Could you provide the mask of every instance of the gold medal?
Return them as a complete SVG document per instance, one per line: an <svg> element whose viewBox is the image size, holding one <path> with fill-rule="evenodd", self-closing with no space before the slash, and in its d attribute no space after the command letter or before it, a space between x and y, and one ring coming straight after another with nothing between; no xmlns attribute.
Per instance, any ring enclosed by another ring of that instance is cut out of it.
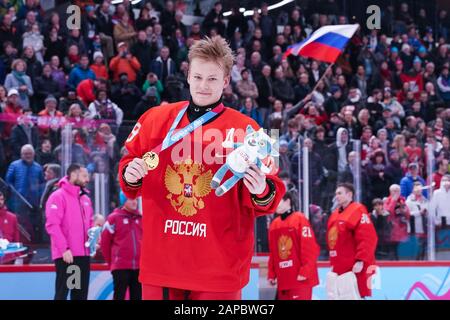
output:
<svg viewBox="0 0 450 320"><path fill-rule="evenodd" d="M149 170L153 170L158 167L159 162L159 158L158 154L152 151L145 153L142 159L143 159L147 166Z"/></svg>

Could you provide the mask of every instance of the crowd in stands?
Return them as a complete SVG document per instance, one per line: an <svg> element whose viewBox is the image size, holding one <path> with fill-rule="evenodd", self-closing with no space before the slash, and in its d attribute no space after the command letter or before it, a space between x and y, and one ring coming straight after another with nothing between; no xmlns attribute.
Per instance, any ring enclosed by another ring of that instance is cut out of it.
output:
<svg viewBox="0 0 450 320"><path fill-rule="evenodd" d="M307 7L293 4L270 12L266 3L261 3L250 16L244 16L237 7L231 8L231 15L224 17L224 5L219 1L214 4L201 23L183 24L186 6L180 1L141 1L137 7L127 0L115 5L110 1L75 1L82 9L81 29L70 29L55 10L44 11L37 0L0 1L0 175L9 187L8 208L19 215L32 217L28 231L38 234L45 202L61 175L62 131L70 123L72 130L72 161L86 166L90 174L103 172L110 177L111 210L119 205L119 188L116 182L117 162L125 151L121 148L135 121L149 108L190 98L186 78L189 67L187 55L190 46L203 36L221 35L229 41L236 55L231 75L231 85L225 90L222 100L225 105L238 110L252 118L262 127L280 131L280 176L290 188L296 190L301 179L298 169L303 157L301 145L307 147L310 160L310 214L318 239L324 243L323 227L332 208L335 185L340 182L353 182L357 157L352 141L360 139L362 201L370 210L380 238L378 254L396 258L398 244L414 235L424 244L427 231L427 215L432 214L440 228L448 227L450 216L449 170L450 150L450 18L446 10L440 8L437 22L433 23L432 13L422 8L413 12L406 2L387 7L383 12L381 31L360 28L332 67L318 61L294 55L284 56L287 47L306 39L307 33L326 25L354 23L334 0L310 1ZM427 169L430 147L436 164L431 174ZM428 202L430 174L433 182L434 201ZM262 236L257 243L260 251L268 251ZM265 217L257 223L268 231ZM424 259L424 251L419 251L417 258Z"/></svg>

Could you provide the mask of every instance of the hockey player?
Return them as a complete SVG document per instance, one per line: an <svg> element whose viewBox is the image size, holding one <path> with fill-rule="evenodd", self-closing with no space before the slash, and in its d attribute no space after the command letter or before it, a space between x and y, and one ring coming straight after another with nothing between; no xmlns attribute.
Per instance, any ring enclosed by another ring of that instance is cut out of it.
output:
<svg viewBox="0 0 450 320"><path fill-rule="evenodd" d="M272 222L269 229L269 245L270 251L268 267L268 280L273 285L277 284L277 298L280 300L311 300L313 287L319 284L317 266L317 261L320 251L308 219L294 208L296 202L292 193L287 191L276 210L277 217Z"/></svg>
<svg viewBox="0 0 450 320"><path fill-rule="evenodd" d="M211 186L212 177L225 160L217 156L224 153L222 143L231 127L244 134L248 124L255 130L259 129L256 122L233 109L224 107L221 101L223 89L230 84L230 71L233 64L233 54L227 42L221 37L199 40L190 49L188 58L190 63L187 80L190 85L191 101L184 101L153 108L141 116L125 143L129 154L120 159L119 176L122 190L129 199L142 195L143 207L143 235L139 278L142 284L143 299L163 299L163 287L169 288L169 298L198 300L209 299L241 299L241 288L248 284L254 237L253 230L255 217L274 212L285 191L284 184L274 175L266 175L253 164L236 186L220 197L216 196ZM236 134L235 142L242 142L244 136ZM223 181L232 176L228 172Z"/></svg>

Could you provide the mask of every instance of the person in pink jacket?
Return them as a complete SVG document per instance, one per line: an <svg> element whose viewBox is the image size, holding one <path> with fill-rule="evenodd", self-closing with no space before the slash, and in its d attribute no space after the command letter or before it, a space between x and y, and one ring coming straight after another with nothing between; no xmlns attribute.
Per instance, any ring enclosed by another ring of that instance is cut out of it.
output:
<svg viewBox="0 0 450 320"><path fill-rule="evenodd" d="M139 274L139 266L142 232L142 215L137 209L137 199L127 199L122 208L115 209L108 217L101 236L101 250L105 259L109 266L112 273L114 285L114 300L124 300L127 289L129 289L130 296L130 300L141 300L142 296L141 285L138 280Z"/></svg>
<svg viewBox="0 0 450 320"><path fill-rule="evenodd" d="M93 225L93 206L85 188L89 181L89 177L87 169L78 164L71 164L67 170L67 176L61 179L58 184L59 188L50 195L45 206L46 214L46 228L51 240L51 251L56 270L55 300L66 300L70 288L71 292L71 300L87 300L90 271L90 255L89 248L85 247L85 243L88 239L87 232ZM70 267L73 265L79 268Z"/></svg>

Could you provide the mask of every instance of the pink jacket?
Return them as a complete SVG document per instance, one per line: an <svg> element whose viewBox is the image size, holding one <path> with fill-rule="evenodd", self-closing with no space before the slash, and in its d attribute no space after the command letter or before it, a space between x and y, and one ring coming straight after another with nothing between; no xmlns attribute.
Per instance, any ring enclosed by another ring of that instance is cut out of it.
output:
<svg viewBox="0 0 450 320"><path fill-rule="evenodd" d="M66 176L60 180L58 184L60 188L51 194L46 203L46 229L51 239L51 251L53 260L60 258L66 250L70 249L73 256L89 256L89 249L84 246L87 239L87 232L89 228L93 226L93 207L90 199L84 191L78 186L71 184Z"/></svg>
<svg viewBox="0 0 450 320"><path fill-rule="evenodd" d="M142 216L138 211L130 212L118 207L108 217L103 231L101 237L101 250L103 255L111 270L121 270L130 269L134 270L139 269L140 252L142 235Z"/></svg>

